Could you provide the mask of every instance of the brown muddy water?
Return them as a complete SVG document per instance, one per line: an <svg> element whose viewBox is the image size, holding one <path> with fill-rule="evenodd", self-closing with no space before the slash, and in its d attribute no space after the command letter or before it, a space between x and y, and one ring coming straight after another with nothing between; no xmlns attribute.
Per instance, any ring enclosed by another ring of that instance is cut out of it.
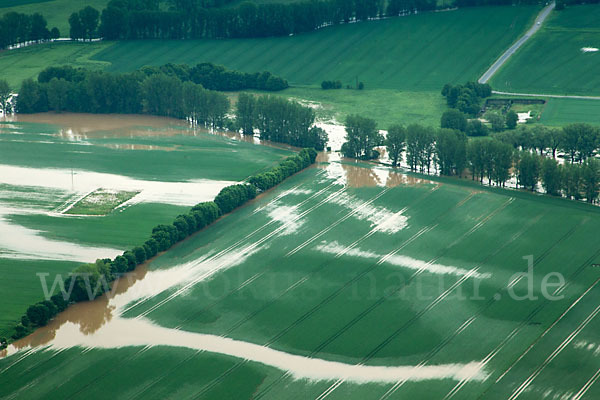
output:
<svg viewBox="0 0 600 400"><path fill-rule="evenodd" d="M254 136L243 135L237 132L213 130L200 126L192 126L188 121L179 119L147 115L127 114L53 113L24 114L15 114L5 119L10 122L23 122L49 124L61 127L58 136L64 139L74 141L81 141L89 139L100 139L146 137L167 137L180 135L193 136L200 134L212 134L239 141L295 151L301 149L289 145L262 140ZM122 145L107 145L117 149L150 150L177 150L176 147L161 148L160 146Z"/></svg>
<svg viewBox="0 0 600 400"><path fill-rule="evenodd" d="M146 275L148 271L148 263L141 264L133 271L114 281L111 290L92 301L77 303L70 306L66 310L59 314L45 326L37 329L33 333L26 337L18 340L11 344L7 349L0 351L0 359L21 349L29 348L33 348L46 345L54 340L58 329L65 324L70 323L77 325L82 333L86 335L92 334L102 327L102 326L111 321L115 307L109 305L110 299L120 294L124 293L137 282L141 281Z"/></svg>
<svg viewBox="0 0 600 400"><path fill-rule="evenodd" d="M320 152L317 158L318 167L325 170L328 176L337 180L349 187L355 188L380 186L385 187L428 185L438 185L438 183L427 179L420 178L400 172L394 170L388 167L382 167L376 166L366 167L364 162L341 157L339 153L335 152Z"/></svg>
<svg viewBox="0 0 600 400"><path fill-rule="evenodd" d="M144 278L147 272L143 266L134 272L115 283L116 287L115 292L90 302L74 305L54 319L49 325L38 330L31 335L16 342L0 353L0 357L16 354L19 350L32 349L36 351L50 345L54 351L76 347L84 349L95 348L108 348L162 346L180 347L230 356L273 367L286 372L295 379L322 380L346 380L360 383L377 382L394 383L400 381L420 381L450 379L457 381L484 381L489 375L482 361L433 365L408 365L396 366L356 365L297 355L257 344L215 335L197 333L161 327L144 318L126 319L114 314L109 299L123 294ZM33 353L23 351L13 364Z"/></svg>

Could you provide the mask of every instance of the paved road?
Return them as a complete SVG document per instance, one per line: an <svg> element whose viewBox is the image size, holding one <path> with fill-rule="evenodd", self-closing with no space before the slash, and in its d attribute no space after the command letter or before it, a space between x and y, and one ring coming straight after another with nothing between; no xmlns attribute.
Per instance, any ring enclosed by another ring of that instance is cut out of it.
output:
<svg viewBox="0 0 600 400"><path fill-rule="evenodd" d="M481 77L478 81L480 83L487 83L496 72L528 39L540 29L543 23L555 6L555 2L553 2L545 7L538 15L532 27L516 42L497 59L494 63Z"/></svg>
<svg viewBox="0 0 600 400"><path fill-rule="evenodd" d="M522 96L533 97L556 98L576 99L593 100L600 100L600 97L596 96L589 96L567 95L560 95L540 94L522 93L506 92L496 91L492 91L493 94L507 95L512 96Z"/></svg>

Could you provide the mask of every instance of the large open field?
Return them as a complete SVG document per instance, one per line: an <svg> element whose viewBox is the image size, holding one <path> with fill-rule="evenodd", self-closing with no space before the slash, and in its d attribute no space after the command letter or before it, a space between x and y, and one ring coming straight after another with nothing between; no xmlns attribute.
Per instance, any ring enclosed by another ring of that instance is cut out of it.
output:
<svg viewBox="0 0 600 400"><path fill-rule="evenodd" d="M583 48L600 48L600 29L597 22L600 17L600 5L577 5L558 11L554 11L540 31L494 76L491 83L496 90L512 91L512 92L600 96L600 78L597 74L600 52L583 52Z"/></svg>
<svg viewBox="0 0 600 400"><path fill-rule="evenodd" d="M285 150L256 145L189 129L179 121L152 117L121 116L61 115L20 116L17 121L0 123L0 228L4 233L0 248L0 291L9 299L0 305L0 336L9 336L15 323L29 305L43 298L43 291L37 273L50 273L50 283L56 273L68 273L79 263L112 256L146 240L152 227L160 223L170 223L174 217L198 202L212 200L223 186L238 181L274 163L289 152ZM113 195L124 200L110 203Z"/></svg>
<svg viewBox="0 0 600 400"><path fill-rule="evenodd" d="M511 191L484 189L469 182L398 174L389 169L330 160L300 174L158 258L117 287L114 296L75 306L18 347L31 343L51 346L45 351L23 351L0 361L0 396L26 398L119 398L392 399L453 399L559 398L580 392L583 398L593 399L600 395L600 388L593 379L600 365L595 349L600 340L597 325L600 271L591 264L600 262L597 238L599 209L581 204ZM541 283L550 272L559 272L566 280L544 294ZM516 279L514 274L528 271L527 255L533 257L532 277ZM530 284L533 298L517 301L516 297L527 293ZM550 301L548 295L563 296Z"/></svg>
<svg viewBox="0 0 600 400"><path fill-rule="evenodd" d="M320 102L325 110L324 114L334 114L339 121L347 114L358 112L376 117L384 128L393 123L409 123L416 122L437 125L445 106L439 91L446 82L461 83L478 78L502 51L520 36L533 19L539 7L489 7L413 15L406 17L341 25L291 37L223 40L149 41L89 44L87 48L79 44L44 45L0 54L0 66L13 87L17 88L23 79L36 76L39 71L49 65L68 64L118 71L130 71L145 65L158 65L168 63L187 63L212 62L242 71L253 72L268 70L287 79L294 86L280 94ZM357 79L365 84L366 90L360 91L346 89L326 92L319 89L322 80L341 80L345 84L354 87Z"/></svg>

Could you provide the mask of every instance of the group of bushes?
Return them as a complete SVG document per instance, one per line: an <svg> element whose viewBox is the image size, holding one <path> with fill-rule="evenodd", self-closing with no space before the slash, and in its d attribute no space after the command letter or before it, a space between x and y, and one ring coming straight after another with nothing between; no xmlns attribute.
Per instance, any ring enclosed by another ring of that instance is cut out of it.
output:
<svg viewBox="0 0 600 400"><path fill-rule="evenodd" d="M324 90L337 89L341 89L342 87L342 82L338 80L336 81L323 81L321 84L321 88Z"/></svg>
<svg viewBox="0 0 600 400"><path fill-rule="evenodd" d="M0 50L16 44L33 41L37 42L50 39L55 39L59 37L60 33L56 27L48 31L46 19L41 14L37 13L30 15L14 12L7 12L0 19Z"/></svg>
<svg viewBox="0 0 600 400"><path fill-rule="evenodd" d="M226 69L225 67L209 63L201 63L191 67L184 64L169 64L158 67L148 66L141 68L145 75L149 75L162 73L171 76L175 76L183 82L190 81L197 84L201 84L206 89L222 91L238 91L247 89L251 89L269 91L279 91L285 89L289 86L287 81L280 77L273 75L267 71L259 73L247 73Z"/></svg>
<svg viewBox="0 0 600 400"><path fill-rule="evenodd" d="M468 115L477 115L481 109L482 104L482 99L489 97L492 93L492 89L490 85L486 84L482 84L475 82L468 82L464 85L456 85L446 84L443 88L441 94L446 98L447 104L450 108L454 108Z"/></svg>
<svg viewBox="0 0 600 400"><path fill-rule="evenodd" d="M213 201L200 203L190 209L188 213L177 216L171 225L161 224L153 228L150 238L141 245L128 250L112 259L102 259L95 262L79 266L62 284L59 291L48 299L30 306L15 328L14 340L20 338L28 334L33 328L45 325L60 312L66 309L69 304L93 299L111 289L109 284L122 274L133 270L141 264L216 221L220 216L230 212L256 197L257 193L273 187L288 177L314 163L317 153L313 148L304 148L296 155L287 158L276 166L267 171L250 177L245 183L233 185L223 188ZM6 341L0 340L0 346L6 345Z"/></svg>
<svg viewBox="0 0 600 400"><path fill-rule="evenodd" d="M255 175L248 179L249 183L261 191L265 191L275 186L290 176L314 163L317 155L317 153L314 148L304 148L298 155L287 158L277 166L270 169L269 171Z"/></svg>
<svg viewBox="0 0 600 400"><path fill-rule="evenodd" d="M315 114L311 108L281 97L273 96L255 96L241 92L238 98L235 115L238 126L245 135L253 135L257 129L261 139L284 143L299 147L314 148L321 151L327 142L327 134L320 128L314 126Z"/></svg>

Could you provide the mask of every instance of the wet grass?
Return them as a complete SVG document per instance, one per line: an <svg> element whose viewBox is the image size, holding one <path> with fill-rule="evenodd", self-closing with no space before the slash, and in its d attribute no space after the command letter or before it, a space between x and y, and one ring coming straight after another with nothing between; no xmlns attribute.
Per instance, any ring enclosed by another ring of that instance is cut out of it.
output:
<svg viewBox="0 0 600 400"><path fill-rule="evenodd" d="M600 78L596 72L597 66L600 59L600 52L583 53L580 49L584 47L600 47L600 31L596 23L600 15L600 5L578 5L569 7L561 11L554 11L542 29L515 54L510 60L494 77L491 83L496 90L515 92L569 95L588 95L599 96Z"/></svg>
<svg viewBox="0 0 600 400"><path fill-rule="evenodd" d="M357 113L376 120L380 129L386 129L393 124L407 124L416 123L438 127L441 115L446 109L444 98L437 92L404 91L389 89L368 89L360 91L352 89L332 90L324 91L320 87L308 86L297 86L278 93L277 95L319 103L319 107L315 110L319 119L328 120L333 119L343 124L346 116Z"/></svg>
<svg viewBox="0 0 600 400"><path fill-rule="evenodd" d="M557 126L561 126L576 122L583 122L598 125L600 125L600 101L596 100L563 99L549 98L542 112L540 122L546 125Z"/></svg>

